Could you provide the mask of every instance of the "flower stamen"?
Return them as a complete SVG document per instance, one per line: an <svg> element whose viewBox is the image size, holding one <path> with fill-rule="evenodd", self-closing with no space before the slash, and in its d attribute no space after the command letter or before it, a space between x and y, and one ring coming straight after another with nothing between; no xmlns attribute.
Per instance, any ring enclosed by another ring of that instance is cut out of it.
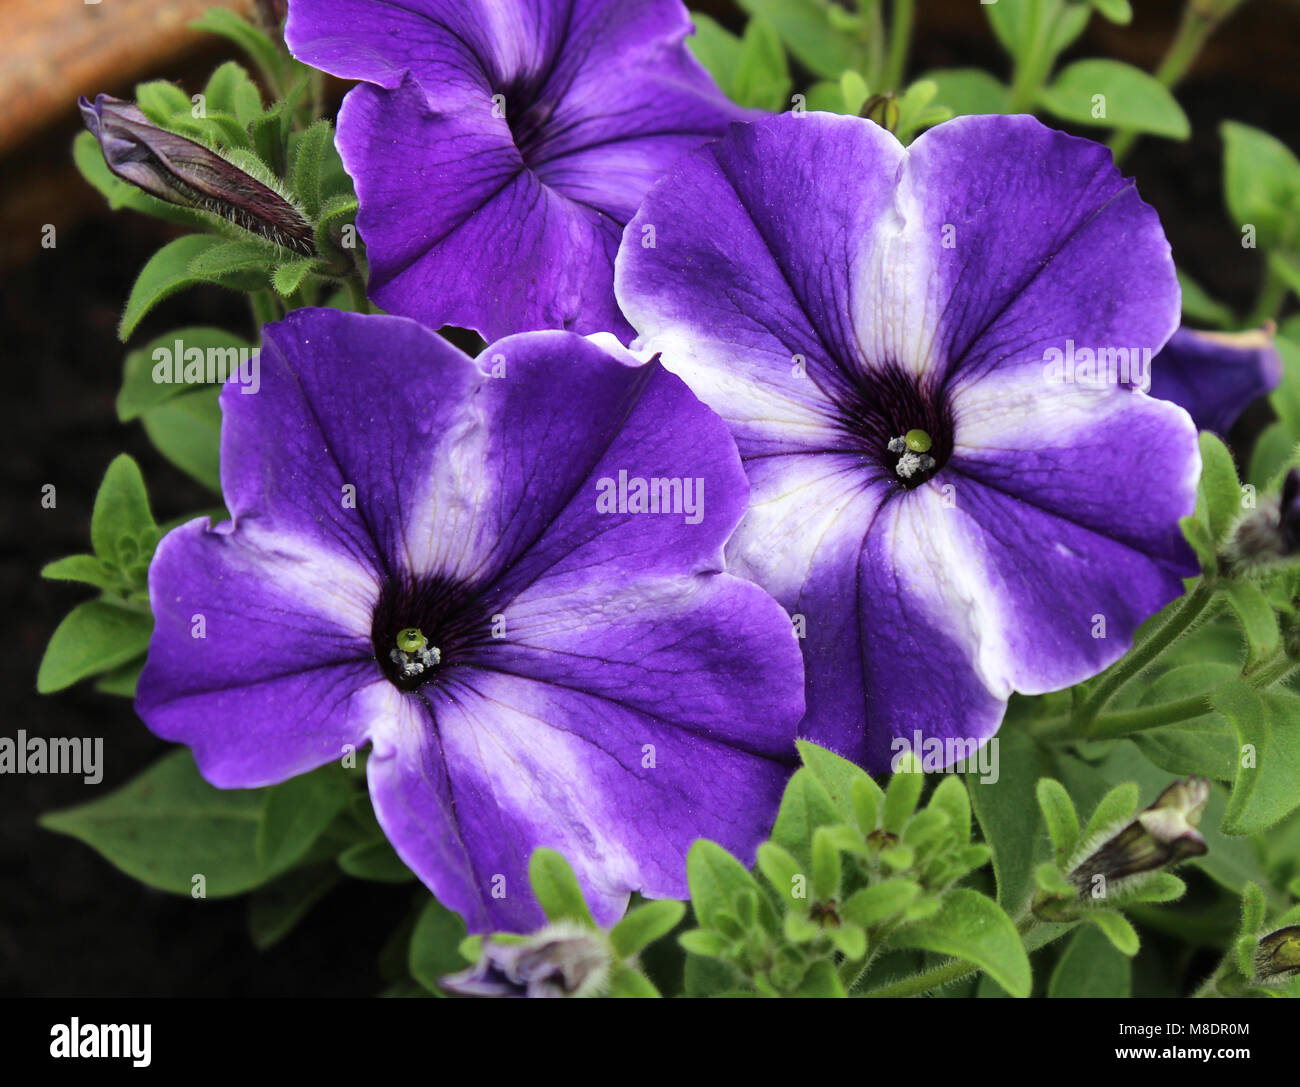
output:
<svg viewBox="0 0 1300 1087"><path fill-rule="evenodd" d="M409 680L424 674L426 670L438 665L441 660L441 651L436 647L428 645L428 639L419 628L409 627L399 631L395 638L396 645L389 653L390 660L398 667L402 680Z"/></svg>
<svg viewBox="0 0 1300 1087"><path fill-rule="evenodd" d="M932 440L926 431L918 429L911 429L904 435L891 439L887 446L888 451L899 456L894 469L899 478L907 481L917 474L927 472L935 467L937 461L926 452L932 447Z"/></svg>

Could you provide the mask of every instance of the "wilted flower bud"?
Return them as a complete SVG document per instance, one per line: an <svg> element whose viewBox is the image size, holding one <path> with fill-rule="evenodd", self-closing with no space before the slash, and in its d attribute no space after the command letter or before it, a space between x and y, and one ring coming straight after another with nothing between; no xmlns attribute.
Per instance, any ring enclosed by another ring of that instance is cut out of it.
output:
<svg viewBox="0 0 1300 1087"><path fill-rule="evenodd" d="M1260 939L1255 961L1256 979L1262 982L1282 983L1300 975L1300 926L1289 926L1268 934Z"/></svg>
<svg viewBox="0 0 1300 1087"><path fill-rule="evenodd" d="M586 997L601 992L608 978L611 956L607 944L599 933L577 925L556 923L519 942L504 943L485 938L478 963L463 972L440 979L441 987L456 995L479 997Z"/></svg>
<svg viewBox="0 0 1300 1087"><path fill-rule="evenodd" d="M891 132L896 131L900 118L900 109L896 98L893 93L875 95L866 100L860 110L860 116L872 121Z"/></svg>
<svg viewBox="0 0 1300 1087"><path fill-rule="evenodd" d="M1209 781L1203 778L1191 778L1182 782L1176 782L1163 791L1152 805L1137 815L1136 819L1111 836L1070 872L1069 879L1084 892L1090 889L1096 876L1103 876L1107 884L1207 853L1207 846L1197 827L1209 799Z"/></svg>
<svg viewBox="0 0 1300 1087"><path fill-rule="evenodd" d="M133 104L100 93L93 104L83 97L78 100L85 124L99 142L109 169L117 176L167 203L214 213L271 242L310 257L316 254L312 227L292 204L277 192L201 144L157 127Z"/></svg>
<svg viewBox="0 0 1300 1087"><path fill-rule="evenodd" d="M1266 568L1300 553L1300 469L1292 468L1285 479L1280 494L1267 496L1260 500L1258 507L1240 520L1224 548L1224 560L1230 572L1243 573Z"/></svg>

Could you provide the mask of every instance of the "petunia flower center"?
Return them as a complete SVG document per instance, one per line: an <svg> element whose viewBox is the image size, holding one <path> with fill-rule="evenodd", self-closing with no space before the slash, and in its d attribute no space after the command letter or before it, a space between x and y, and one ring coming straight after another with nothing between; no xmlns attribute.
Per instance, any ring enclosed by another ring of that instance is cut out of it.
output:
<svg viewBox="0 0 1300 1087"><path fill-rule="evenodd" d="M548 132L547 124L556 109L556 103L538 100L538 90L531 80L520 78L501 86L494 97L497 108L503 111L515 145L527 166L533 168L540 166L545 159L544 149Z"/></svg>
<svg viewBox="0 0 1300 1087"><path fill-rule="evenodd" d="M391 683L405 691L413 691L426 684L439 681L452 665L463 659L476 642L484 624L479 621L474 592L465 586L445 578L418 578L400 576L383 587L372 618L372 641L375 659Z"/></svg>
<svg viewBox="0 0 1300 1087"><path fill-rule="evenodd" d="M396 644L389 654L389 659L398 669L402 680L409 681L422 677L426 672L441 663L441 652L439 648L428 644L428 640L420 628L408 627L399 631L395 640Z"/></svg>
<svg viewBox="0 0 1300 1087"><path fill-rule="evenodd" d="M953 429L951 415L942 393L922 385L919 379L896 366L887 366L855 375L851 386L839 393L840 423L852 446L879 472L888 476L901 488L912 489L926 482L942 469L951 454Z"/></svg>

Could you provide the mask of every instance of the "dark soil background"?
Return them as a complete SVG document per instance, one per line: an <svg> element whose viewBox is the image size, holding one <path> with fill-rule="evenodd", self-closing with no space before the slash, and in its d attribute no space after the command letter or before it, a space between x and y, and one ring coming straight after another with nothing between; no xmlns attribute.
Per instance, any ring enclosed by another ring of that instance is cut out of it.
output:
<svg viewBox="0 0 1300 1087"><path fill-rule="evenodd" d="M105 737L104 781L97 788L60 775L0 777L0 995L369 995L381 988L376 955L411 903L411 888L348 881L275 949L259 954L248 939L243 899L195 901L150 890L117 871L84 845L36 827L39 813L83 802L132 778L166 749L136 718L128 702L80 687L51 698L35 694L35 675L45 644L61 617L90 592L71 584L41 582L36 572L53 558L88 550L90 506L104 470L117 452L129 452L142 465L159 522L212 503L208 494L155 453L139 426L117 424L113 406L125 351L115 337L116 320L134 275L153 251L172 235L167 226L131 213L111 214L71 168L68 148L79 123L71 103L66 117L0 163L0 294L6 386L0 396L0 460L5 475L0 507L4 639L0 662L2 733ZM1282 0L1255 0L1220 30L1178 95L1195 126L1188 143L1144 139L1123 165L1161 215L1180 266L1239 312L1249 307L1262 268L1259 253L1243 250L1222 200L1219 121L1233 118L1265 129L1294 148L1300 147L1300 7ZM933 67L978 65L1005 76L1006 61L971 0L928 0L920 11L911 76ZM1160 0L1137 0L1134 26L1116 29L1097 17L1067 57L1107 55L1153 68L1176 26L1178 5ZM251 331L245 298L210 288L179 294L150 317L136 343L183 323L211 323ZM228 54L218 49L170 62L151 74L195 86ZM50 221L59 229L56 249L39 249L41 225ZM57 486L57 508L41 509L41 487ZM699 5L736 25L727 3ZM130 84L79 89L130 96ZM1250 434L1233 435L1240 451Z"/></svg>

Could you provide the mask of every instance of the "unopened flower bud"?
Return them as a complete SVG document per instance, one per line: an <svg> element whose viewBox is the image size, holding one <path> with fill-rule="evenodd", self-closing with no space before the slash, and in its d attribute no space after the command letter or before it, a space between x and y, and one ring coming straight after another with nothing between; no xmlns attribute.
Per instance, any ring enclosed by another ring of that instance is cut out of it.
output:
<svg viewBox="0 0 1300 1087"><path fill-rule="evenodd" d="M1191 778L1168 786L1150 807L1139 813L1135 819L1111 836L1072 869L1068 877L1084 894L1091 888L1097 876L1102 876L1108 884L1133 876L1175 864L1191 857L1206 854L1207 846L1197 827L1209 799L1209 781L1203 778Z"/></svg>
<svg viewBox="0 0 1300 1087"><path fill-rule="evenodd" d="M866 100L860 110L860 116L872 121L891 132L896 131L900 118L900 110L897 99L893 93L875 95Z"/></svg>
<svg viewBox="0 0 1300 1087"><path fill-rule="evenodd" d="M479 961L469 969L441 979L440 985L450 993L472 997L587 997L602 991L608 979L612 953L599 933L574 924L555 923L520 942L502 943L485 938Z"/></svg>
<svg viewBox="0 0 1300 1087"><path fill-rule="evenodd" d="M1288 926L1270 933L1260 939L1255 961L1256 975L1257 980L1267 983L1285 982L1300 975L1300 926Z"/></svg>
<svg viewBox="0 0 1300 1087"><path fill-rule="evenodd" d="M1265 569L1300 554L1300 469L1293 468L1285 478L1280 494L1265 496L1256 508L1238 522L1224 548L1224 563L1230 573L1249 573Z"/></svg>
<svg viewBox="0 0 1300 1087"><path fill-rule="evenodd" d="M78 100L85 124L99 142L110 172L164 202L215 214L271 242L310 257L316 253L312 226L286 198L204 145L154 125L135 105L100 93L92 103L83 97Z"/></svg>

